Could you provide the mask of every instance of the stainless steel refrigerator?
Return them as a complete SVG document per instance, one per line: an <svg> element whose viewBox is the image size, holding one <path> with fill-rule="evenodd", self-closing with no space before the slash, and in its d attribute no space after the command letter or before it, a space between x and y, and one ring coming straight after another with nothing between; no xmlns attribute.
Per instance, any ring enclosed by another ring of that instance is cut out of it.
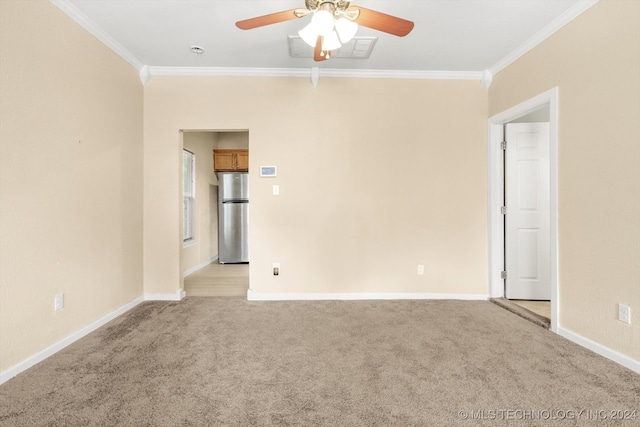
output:
<svg viewBox="0 0 640 427"><path fill-rule="evenodd" d="M248 211L249 203L248 180L248 173L232 172L222 172L217 174L219 182L218 199L219 239L219 260L220 264L231 263L248 263Z"/></svg>

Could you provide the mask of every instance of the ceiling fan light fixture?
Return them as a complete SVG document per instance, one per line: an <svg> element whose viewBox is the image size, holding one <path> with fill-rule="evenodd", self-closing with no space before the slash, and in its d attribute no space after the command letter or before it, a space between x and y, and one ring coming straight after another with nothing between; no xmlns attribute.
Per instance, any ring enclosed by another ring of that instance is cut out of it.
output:
<svg viewBox="0 0 640 427"><path fill-rule="evenodd" d="M319 34L324 36L328 34L333 31L335 23L334 17L329 11L323 10L315 12L312 18L312 22L317 30Z"/></svg>
<svg viewBox="0 0 640 427"><path fill-rule="evenodd" d="M343 45L340 42L338 35L335 31L331 31L330 33L326 34L323 38L322 50L326 52L327 51L331 51L339 48Z"/></svg>
<svg viewBox="0 0 640 427"><path fill-rule="evenodd" d="M338 35L340 40L343 44L351 41L356 34L358 29L358 24L355 22L343 17L336 20L335 29Z"/></svg>
<svg viewBox="0 0 640 427"><path fill-rule="evenodd" d="M311 22L298 32L298 34L302 40L310 46L315 48L316 41L319 33L314 23Z"/></svg>

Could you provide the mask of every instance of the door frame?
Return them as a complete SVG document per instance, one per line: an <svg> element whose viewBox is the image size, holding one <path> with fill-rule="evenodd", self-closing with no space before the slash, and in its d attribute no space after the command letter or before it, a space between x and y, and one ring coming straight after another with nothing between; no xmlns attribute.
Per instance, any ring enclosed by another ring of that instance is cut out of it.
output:
<svg viewBox="0 0 640 427"><path fill-rule="evenodd" d="M550 198L550 262L551 310L550 329L557 333L559 325L558 278L558 114L559 110L558 99L558 88L556 87L489 118L488 123L488 140L487 144L488 166L488 196L489 288L489 295L493 298L499 298L504 297L504 281L501 277L501 273L504 268L504 243L505 239L504 228L504 218L500 210L503 203L504 177L504 163L501 145L503 138L504 125L542 107L549 106L550 114L549 124Z"/></svg>

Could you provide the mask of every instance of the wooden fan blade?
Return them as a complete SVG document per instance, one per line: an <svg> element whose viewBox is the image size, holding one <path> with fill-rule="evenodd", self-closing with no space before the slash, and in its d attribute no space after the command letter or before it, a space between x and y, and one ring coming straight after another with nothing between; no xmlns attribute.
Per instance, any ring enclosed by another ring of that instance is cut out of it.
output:
<svg viewBox="0 0 640 427"><path fill-rule="evenodd" d="M261 16L240 21L236 22L236 26L241 29L246 30L252 29L268 25L282 22L294 19L298 17L295 13L297 9L289 10L275 13Z"/></svg>
<svg viewBox="0 0 640 427"><path fill-rule="evenodd" d="M348 9L349 10L359 9L359 15L355 22L360 25L380 31L401 37L405 36L410 33L414 26L414 22L358 6L353 6Z"/></svg>
<svg viewBox="0 0 640 427"><path fill-rule="evenodd" d="M317 39L314 51L314 61L319 62L324 61L327 59L326 54L326 52L324 56L322 54L322 49L323 37L319 35Z"/></svg>

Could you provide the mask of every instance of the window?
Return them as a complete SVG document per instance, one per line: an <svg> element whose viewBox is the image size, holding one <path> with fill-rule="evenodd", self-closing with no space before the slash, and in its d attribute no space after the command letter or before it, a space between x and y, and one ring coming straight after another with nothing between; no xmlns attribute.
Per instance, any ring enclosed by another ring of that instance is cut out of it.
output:
<svg viewBox="0 0 640 427"><path fill-rule="evenodd" d="M195 241L195 154L187 150L183 150L183 241L186 243Z"/></svg>

